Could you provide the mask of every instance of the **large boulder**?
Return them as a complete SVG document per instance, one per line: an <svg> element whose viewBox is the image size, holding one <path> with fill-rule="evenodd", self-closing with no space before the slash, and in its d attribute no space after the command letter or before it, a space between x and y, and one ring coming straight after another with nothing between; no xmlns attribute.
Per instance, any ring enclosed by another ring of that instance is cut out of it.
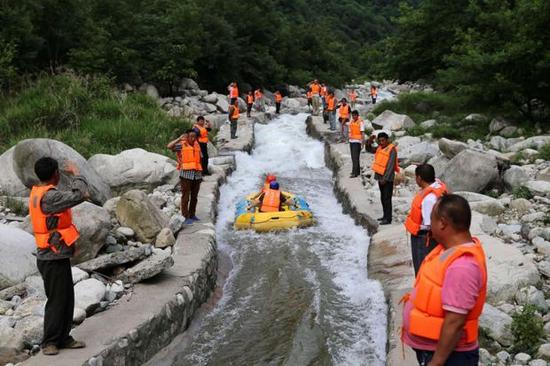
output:
<svg viewBox="0 0 550 366"><path fill-rule="evenodd" d="M36 246L35 241L33 236L23 230L0 224L0 290L17 284L24 281L26 277L30 276L37 272L36 259L32 254L35 250Z"/></svg>
<svg viewBox="0 0 550 366"><path fill-rule="evenodd" d="M288 88L289 97L294 98L300 97L304 94L303 93L299 87L292 85L288 85L287 90Z"/></svg>
<svg viewBox="0 0 550 366"><path fill-rule="evenodd" d="M506 210L503 204L498 200L492 197L477 193L471 192L462 192L458 191L453 193L455 193L462 196L467 199L472 209L480 213L485 214L491 216L496 216L502 213Z"/></svg>
<svg viewBox="0 0 550 366"><path fill-rule="evenodd" d="M501 117L497 117L492 120L489 125L489 130L491 134L495 134L502 130L506 127L511 126L510 122L507 121Z"/></svg>
<svg viewBox="0 0 550 366"><path fill-rule="evenodd" d="M139 148L124 151L116 155L98 154L91 157L88 162L92 168L103 177L104 181L111 187L112 191L120 194L130 189L140 189L151 190L158 186L166 184L176 184L178 180L178 172L176 169L176 162L169 158L159 154L149 152Z"/></svg>
<svg viewBox="0 0 550 366"><path fill-rule="evenodd" d="M90 279L84 280L78 283L74 287L75 303L75 307L85 310L89 314L95 310L103 298L105 294L106 288L104 284L100 281L91 277Z"/></svg>
<svg viewBox="0 0 550 366"><path fill-rule="evenodd" d="M544 135L542 136L534 136L526 139L522 141L516 143L510 146L508 150L512 152L518 152L527 149L533 149L538 150L543 146L550 143L550 135Z"/></svg>
<svg viewBox="0 0 550 366"><path fill-rule="evenodd" d="M201 98L202 101L206 103L215 104L217 103L218 99L218 94L216 93L211 93Z"/></svg>
<svg viewBox="0 0 550 366"><path fill-rule="evenodd" d="M85 177L90 187L91 200L98 204L102 204L111 197L110 188L97 173L77 151L67 145L55 140L39 138L40 139L29 139L19 142L16 146L13 153L13 164L14 170L21 181L26 187L30 188L39 182L34 172L34 164L40 158L48 156L57 160L61 170L67 161L75 163L79 170L81 175ZM70 180L65 174L62 174L59 187L62 189L68 189Z"/></svg>
<svg viewBox="0 0 550 366"><path fill-rule="evenodd" d="M513 190L522 186L530 179L525 170L520 167L516 165L512 165L509 169L504 172L503 179L505 184L508 189Z"/></svg>
<svg viewBox="0 0 550 366"><path fill-rule="evenodd" d="M80 237L76 243L75 254L72 260L74 264L76 264L95 258L100 250L104 246L111 227L110 214L106 209L88 202L83 202L72 209L73 221L80 233Z"/></svg>
<svg viewBox="0 0 550 366"><path fill-rule="evenodd" d="M13 163L13 153L15 149L15 145L1 155L0 156L0 195L16 196L21 197L25 197L29 195L29 190L21 181L16 174L14 170Z"/></svg>
<svg viewBox="0 0 550 366"><path fill-rule="evenodd" d="M398 151L398 158L399 162L405 165L412 164L421 164L425 163L432 158L440 155L440 150L433 144L425 141L414 145L410 145L403 149L399 148Z"/></svg>
<svg viewBox="0 0 550 366"><path fill-rule="evenodd" d="M372 123L375 128L393 130L393 131L411 128L416 125L414 121L408 116L403 114L398 114L393 112L389 110L386 110L372 121Z"/></svg>
<svg viewBox="0 0 550 366"><path fill-rule="evenodd" d="M282 103L282 107L284 108L291 113L299 113L302 109L302 108L299 101L295 99L289 98L285 98Z"/></svg>
<svg viewBox="0 0 550 366"><path fill-rule="evenodd" d="M158 274L174 265L174 261L171 255L166 250L158 249L154 249L152 255L141 261L134 266L121 273L121 274L116 277L124 283L130 283L134 284L155 276Z"/></svg>
<svg viewBox="0 0 550 366"><path fill-rule="evenodd" d="M514 338L511 330L512 320L511 316L496 308L491 305L486 303L484 306L483 311L478 322L480 327L488 337L496 341L503 346L510 346L513 344Z"/></svg>
<svg viewBox="0 0 550 366"><path fill-rule="evenodd" d="M138 190L131 190L122 195L120 200L117 205L116 214L118 221L124 226L132 228L135 232L137 238L144 243L153 243L160 231L169 224L167 220L156 206L150 201L145 192Z"/></svg>
<svg viewBox="0 0 550 366"><path fill-rule="evenodd" d="M452 191L463 191L480 192L485 189L488 185L497 179L499 175L497 164L497 160L494 156L471 150L464 150L454 157L450 161L442 175L442 178Z"/></svg>
<svg viewBox="0 0 550 366"><path fill-rule="evenodd" d="M501 136L492 136L489 142L489 146L498 151L502 152L506 151L509 145L508 140Z"/></svg>
<svg viewBox="0 0 550 366"><path fill-rule="evenodd" d="M219 95L216 104L217 110L223 113L228 113L229 107L229 102L228 102L226 97L222 95Z"/></svg>
<svg viewBox="0 0 550 366"><path fill-rule="evenodd" d="M550 197L550 182L546 181L538 180L531 180L527 182L526 181L525 185L533 195L545 196Z"/></svg>
<svg viewBox="0 0 550 366"><path fill-rule="evenodd" d="M160 97L159 91L158 90L154 85L145 83L140 86L139 90L143 92L150 97L156 100L158 100Z"/></svg>
<svg viewBox="0 0 550 366"><path fill-rule="evenodd" d="M187 90L196 90L196 91L200 90L199 85L193 80L189 78L183 78L180 83L179 85L179 89L180 91Z"/></svg>
<svg viewBox="0 0 550 366"><path fill-rule="evenodd" d="M447 158L451 159L462 151L468 149L468 145L465 143L448 139L446 138L441 138L438 142L438 146L441 151Z"/></svg>
<svg viewBox="0 0 550 366"><path fill-rule="evenodd" d="M449 159L443 155L439 155L441 156L436 156L430 159L429 159L427 163L433 166L436 174L436 177L440 178L447 167L450 161L450 159Z"/></svg>

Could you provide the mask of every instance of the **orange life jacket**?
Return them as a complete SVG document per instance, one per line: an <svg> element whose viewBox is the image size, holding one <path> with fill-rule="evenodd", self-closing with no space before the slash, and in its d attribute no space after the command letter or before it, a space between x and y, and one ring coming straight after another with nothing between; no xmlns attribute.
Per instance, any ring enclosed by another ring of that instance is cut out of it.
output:
<svg viewBox="0 0 550 366"><path fill-rule="evenodd" d="M263 212L278 212L280 209L280 190L275 190L268 187L265 191L260 211Z"/></svg>
<svg viewBox="0 0 550 366"><path fill-rule="evenodd" d="M362 136L361 125L362 121L359 117L356 121L352 120L350 121L349 126L349 139L356 140L362 140Z"/></svg>
<svg viewBox="0 0 550 366"><path fill-rule="evenodd" d="M436 188L429 186L417 193L412 202L411 209L407 218L405 222L405 227L407 231L413 235L417 235L420 230L422 222L422 203L425 197L432 193L434 193L438 199L441 196L448 193L446 185L443 182L439 181L440 187Z"/></svg>
<svg viewBox="0 0 550 366"><path fill-rule="evenodd" d="M478 338L478 319L482 312L486 297L487 285L487 271L485 254L481 244L477 238L473 238L474 245L460 245L446 250L441 244L434 248L423 261L415 282L416 293L410 315L410 322L408 332L413 335L433 340L439 340L445 314L442 303L441 294L447 268L457 259L464 255L472 255L478 264L482 274L482 287L474 306L467 315L463 335L457 346L476 342ZM408 298L407 294L404 299Z"/></svg>
<svg viewBox="0 0 550 366"><path fill-rule="evenodd" d="M230 94L231 98L238 98L239 94L239 91L237 86L232 86L230 90Z"/></svg>
<svg viewBox="0 0 550 366"><path fill-rule="evenodd" d="M322 86L324 87L321 87L320 94L322 96L327 96L328 94L328 88L326 86Z"/></svg>
<svg viewBox="0 0 550 366"><path fill-rule="evenodd" d="M319 84L317 83L315 83L311 85L310 88L312 95L319 95L321 90L321 88Z"/></svg>
<svg viewBox="0 0 550 366"><path fill-rule="evenodd" d="M279 103L282 101L282 95L278 92L276 93L275 94L275 100L278 104Z"/></svg>
<svg viewBox="0 0 550 366"><path fill-rule="evenodd" d="M256 90L254 94L255 94L255 98L258 99L262 98L263 95L261 91L259 89L257 90Z"/></svg>
<svg viewBox="0 0 550 366"><path fill-rule="evenodd" d="M336 100L334 96L328 96L326 97L327 109L329 111L334 111L335 109Z"/></svg>
<svg viewBox="0 0 550 366"><path fill-rule="evenodd" d="M346 104L345 106L343 105L340 106L339 110L339 114L340 118L345 119L349 119L350 117L349 109L350 109L349 105Z"/></svg>
<svg viewBox="0 0 550 366"><path fill-rule="evenodd" d="M254 96L252 95L247 95L247 104L253 104L254 100Z"/></svg>
<svg viewBox="0 0 550 366"><path fill-rule="evenodd" d="M373 87L371 87L370 92L371 96L376 97L377 95L377 88Z"/></svg>
<svg viewBox="0 0 550 366"><path fill-rule="evenodd" d="M238 106L232 104L233 110L232 114L230 118L232 120L238 120L238 119L240 116L240 112Z"/></svg>
<svg viewBox="0 0 550 366"><path fill-rule="evenodd" d="M353 102L355 102L357 98L357 94L353 91L349 93L350 100Z"/></svg>
<svg viewBox="0 0 550 366"><path fill-rule="evenodd" d="M37 248L44 249L50 248L55 254L60 251L49 243L50 235L54 232L58 232L61 236L62 242L69 247L74 244L80 235L72 220L72 216L71 209L64 210L63 212L49 215L43 212L41 208L41 201L44 195L56 186L50 185L44 186L33 186L29 199L29 212L33 228ZM52 230L48 230L46 221L49 216L53 216L58 218L57 228Z"/></svg>
<svg viewBox="0 0 550 366"><path fill-rule="evenodd" d="M203 143L207 143L208 141L208 132L206 128L197 124L195 124L194 127L195 128L199 130L198 142Z"/></svg>
<svg viewBox="0 0 550 366"><path fill-rule="evenodd" d="M182 170L191 170L202 171L201 158L201 153L199 144L196 141L193 146L189 145L187 141L182 143L182 148L180 152L178 152L178 165L177 169Z"/></svg>
<svg viewBox="0 0 550 366"><path fill-rule="evenodd" d="M382 175L384 175L387 166L390 158L390 154L393 148L397 153L397 149L394 144L389 144L386 148L378 147L375 153L374 161L372 165L372 168L375 173ZM396 155L396 159L394 167L394 172L399 172L399 168L397 160L397 156Z"/></svg>

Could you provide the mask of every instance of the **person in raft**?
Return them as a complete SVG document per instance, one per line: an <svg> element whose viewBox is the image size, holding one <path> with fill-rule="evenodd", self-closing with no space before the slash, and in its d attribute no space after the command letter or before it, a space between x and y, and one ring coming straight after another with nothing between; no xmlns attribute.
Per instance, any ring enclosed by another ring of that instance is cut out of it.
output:
<svg viewBox="0 0 550 366"><path fill-rule="evenodd" d="M252 202L252 207L260 207L260 212L276 212L283 211L282 204L286 203L288 204L292 204L291 200L290 200L284 195L280 189L279 183L275 181L271 181L268 188L261 192L259 196Z"/></svg>

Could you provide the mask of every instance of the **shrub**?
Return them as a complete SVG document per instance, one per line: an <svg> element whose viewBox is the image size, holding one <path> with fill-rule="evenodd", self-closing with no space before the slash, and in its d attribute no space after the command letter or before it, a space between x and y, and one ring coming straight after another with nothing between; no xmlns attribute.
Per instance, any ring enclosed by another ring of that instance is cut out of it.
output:
<svg viewBox="0 0 550 366"><path fill-rule="evenodd" d="M428 132L425 128L419 125L417 125L413 127L408 129L407 130L408 135L413 136L419 136L423 135L427 132Z"/></svg>
<svg viewBox="0 0 550 366"><path fill-rule="evenodd" d="M550 143L548 143L544 145L539 149L539 155L536 157L547 161L550 161Z"/></svg>
<svg viewBox="0 0 550 366"><path fill-rule="evenodd" d="M516 199L518 198L531 199L534 197L528 188L524 186L519 186L521 187L518 187L513 190L513 194Z"/></svg>
<svg viewBox="0 0 550 366"><path fill-rule="evenodd" d="M511 329L515 342L513 348L514 352L521 352L532 353L536 351L544 336L543 326L543 322L541 318L537 313L534 305L529 304L524 306L521 312L516 312L512 317L513 319Z"/></svg>

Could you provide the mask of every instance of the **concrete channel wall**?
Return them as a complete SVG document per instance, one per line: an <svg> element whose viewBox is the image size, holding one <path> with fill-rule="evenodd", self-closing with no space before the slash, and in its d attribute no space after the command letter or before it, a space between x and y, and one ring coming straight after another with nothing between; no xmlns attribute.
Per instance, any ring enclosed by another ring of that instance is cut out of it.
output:
<svg viewBox="0 0 550 366"><path fill-rule="evenodd" d="M90 366L103 366L140 365L146 362L167 345L178 335L187 329L196 310L207 301L216 285L218 260L215 229L216 211L220 187L235 166L228 161L235 161L230 157L238 151L250 152L254 144L254 125L256 121L265 122L271 115L259 114L249 119L241 117L239 124L238 138L233 140L229 139L229 125L222 126L217 136L219 150L221 157L213 159L212 170L213 174L204 179L199 193L197 215L203 220L186 228L179 233L173 255L175 265L160 275L144 283L137 284L131 296L123 297L117 305L106 311L95 315L73 330L72 334L75 338L87 342L87 348L76 350L62 350L57 357L45 356L40 353L24 362L23 365Z"/></svg>

